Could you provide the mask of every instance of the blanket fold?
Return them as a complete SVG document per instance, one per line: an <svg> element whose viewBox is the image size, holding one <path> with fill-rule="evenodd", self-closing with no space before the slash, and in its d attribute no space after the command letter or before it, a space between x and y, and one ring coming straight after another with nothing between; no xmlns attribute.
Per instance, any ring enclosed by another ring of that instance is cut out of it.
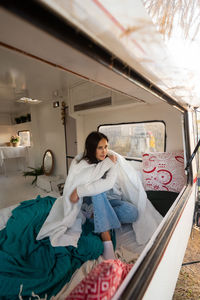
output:
<svg viewBox="0 0 200 300"><path fill-rule="evenodd" d="M95 183L103 174L110 169L112 164L110 159L108 158L97 164L89 164L84 160L80 160L83 154L79 154L72 162L70 168L65 184L63 196L58 198L52 208L37 237L38 241L39 240L49 236L52 246L65 246L72 245L76 247L81 233L82 216L80 213L82 202L82 198L80 198L78 202L74 204L69 199L71 194L74 189L81 185ZM133 167L125 158L110 149L108 153L117 156L116 168L117 172L117 181L123 193L123 200L131 202L138 208L139 216L137 221L133 223L133 228L135 232L138 244L145 244L150 238L158 226L162 219L162 217L156 210L147 198L147 196L141 181L136 171ZM105 185L105 190L100 192L106 191L106 186Z"/></svg>
<svg viewBox="0 0 200 300"><path fill-rule="evenodd" d="M10 300L20 299L18 297L20 285L23 285L22 294L23 300L28 299L31 295L32 291L43 298L47 293L49 299L52 295L56 295L58 292L70 279L75 270L81 266L85 261L98 258L103 252L103 245L100 237L92 233L91 223L84 223L82 234L79 240L77 249L72 246L66 247L52 247L48 237L37 242L36 237L50 210L56 199L51 197L42 198L38 195L37 199L22 202L19 206L12 211L12 215L9 219L5 228L0 231L0 299Z"/></svg>

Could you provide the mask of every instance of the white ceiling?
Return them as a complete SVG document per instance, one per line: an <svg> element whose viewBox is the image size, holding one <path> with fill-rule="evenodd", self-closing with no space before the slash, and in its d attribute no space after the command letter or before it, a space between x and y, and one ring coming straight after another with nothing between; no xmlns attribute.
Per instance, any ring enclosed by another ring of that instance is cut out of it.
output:
<svg viewBox="0 0 200 300"><path fill-rule="evenodd" d="M63 98L60 97L66 94L67 88L83 81L83 79L54 67L42 62L19 53L0 47L0 113L11 113L21 111L27 104L16 103L16 100L20 99L23 95L34 99L38 99L44 101L50 101Z"/></svg>
<svg viewBox="0 0 200 300"><path fill-rule="evenodd" d="M58 89L59 94L67 96L67 88L81 83L88 79L96 85L100 84L104 89L108 87L118 93L119 90L125 96L133 97L135 103L135 98L140 99L148 103L153 103L160 102L160 98L144 89L136 82L131 81L100 64L84 54L43 31L39 28L0 8L0 43L1 41L0 53L0 113L9 113L19 111L25 104L15 103L24 94L29 97L38 99L44 101L52 101L53 95ZM17 49L15 51L9 49Z"/></svg>
<svg viewBox="0 0 200 300"><path fill-rule="evenodd" d="M0 113L9 114L17 113L27 109L27 106L34 104L26 104L15 102L25 96L34 99L42 100L43 102L63 100L67 97L67 88L79 86L86 82L86 80L80 77L39 60L18 52L0 46ZM154 100L158 101L155 96L149 94L142 89L137 87L132 83L135 95L133 103L141 100L150 101ZM100 88L95 84L90 82L89 86L98 89ZM87 101L91 98L90 91L88 90L86 97ZM87 83L85 87L86 92L89 88ZM103 87L100 87L102 91L107 90ZM118 94L114 92L116 98ZM123 96L124 100L127 96ZM127 98L130 102L130 97Z"/></svg>

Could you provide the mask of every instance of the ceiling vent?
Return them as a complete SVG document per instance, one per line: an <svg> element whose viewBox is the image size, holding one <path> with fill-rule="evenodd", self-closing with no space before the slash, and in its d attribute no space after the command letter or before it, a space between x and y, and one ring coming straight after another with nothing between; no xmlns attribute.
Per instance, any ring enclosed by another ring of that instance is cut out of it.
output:
<svg viewBox="0 0 200 300"><path fill-rule="evenodd" d="M104 98L96 100L90 102L86 102L81 104L74 105L74 112L82 111L96 108L112 105L112 99L111 97L107 97L105 98Z"/></svg>

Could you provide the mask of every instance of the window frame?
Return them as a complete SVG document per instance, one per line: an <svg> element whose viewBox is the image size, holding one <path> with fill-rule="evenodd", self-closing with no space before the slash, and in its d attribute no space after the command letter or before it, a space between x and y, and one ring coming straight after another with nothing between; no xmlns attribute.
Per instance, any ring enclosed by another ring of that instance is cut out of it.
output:
<svg viewBox="0 0 200 300"><path fill-rule="evenodd" d="M165 121L161 120L149 120L151 121L146 120L144 121L128 122L115 123L111 123L101 124L97 127L97 131L100 131L100 127L103 126L112 126L123 125L136 124L153 123L163 123L164 127L164 152L166 152L166 146L167 138L166 129L166 125ZM124 156L126 160L132 161L132 160L136 161L140 161L141 163L142 159L143 158L135 157L133 158Z"/></svg>
<svg viewBox="0 0 200 300"><path fill-rule="evenodd" d="M31 145L31 133L29 129L25 130L18 130L18 136L20 136L19 133L22 132L29 132L30 136L30 145L25 145L25 147L30 147Z"/></svg>

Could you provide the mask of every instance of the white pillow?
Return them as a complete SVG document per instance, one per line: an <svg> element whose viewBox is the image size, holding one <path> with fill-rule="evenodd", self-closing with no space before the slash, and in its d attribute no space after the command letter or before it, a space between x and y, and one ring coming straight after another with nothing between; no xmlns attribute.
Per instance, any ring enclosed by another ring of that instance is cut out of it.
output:
<svg viewBox="0 0 200 300"><path fill-rule="evenodd" d="M180 192L183 187L186 183L186 176L184 170L184 156L183 151L179 151L175 152L159 152L143 153L143 178L144 186L145 190L154 190L165 191Z"/></svg>

